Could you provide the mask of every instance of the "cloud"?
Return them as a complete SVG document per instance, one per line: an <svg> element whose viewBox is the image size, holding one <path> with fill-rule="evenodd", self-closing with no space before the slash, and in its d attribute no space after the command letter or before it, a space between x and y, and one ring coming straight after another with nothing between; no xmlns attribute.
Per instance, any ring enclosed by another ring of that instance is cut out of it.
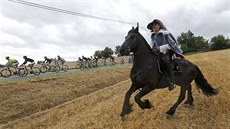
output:
<svg viewBox="0 0 230 129"><path fill-rule="evenodd" d="M33 7L12 2L7 0L2 0L2 9L0 15L0 22L1 26L0 37L0 63L5 62L4 56L11 56L17 59L21 60L22 56L26 55L37 60L42 60L44 56L52 57L60 55L66 58L66 60L76 60L80 56L84 55L89 56L93 54L97 50L101 50L107 47L114 49L116 45L121 45L128 31L138 22L142 27L140 31L149 43L150 32L146 29L146 25L154 19L157 18L162 20L169 30L173 33L175 37L179 36L182 32L186 32L190 30L196 35L204 36L206 38L211 38L218 34L222 34L226 36L230 36L230 17L229 1L219 0L204 0L200 1L196 0L177 0L173 1L169 0L115 0L99 0L95 1L89 0L50 0L46 1L28 0L28 1L44 5L71 11L109 19L134 23L135 24L125 24L114 22L67 14Z"/></svg>

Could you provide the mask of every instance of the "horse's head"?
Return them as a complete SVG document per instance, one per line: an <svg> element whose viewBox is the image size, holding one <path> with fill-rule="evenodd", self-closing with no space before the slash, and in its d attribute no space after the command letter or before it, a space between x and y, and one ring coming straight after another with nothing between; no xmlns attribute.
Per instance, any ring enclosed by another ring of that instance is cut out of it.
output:
<svg viewBox="0 0 230 129"><path fill-rule="evenodd" d="M120 49L120 53L122 56L127 55L129 55L130 52L134 52L137 46L138 45L136 41L137 41L137 37L139 33L138 30L139 32L138 25L135 29L133 26L131 30L130 30L125 38L125 40Z"/></svg>

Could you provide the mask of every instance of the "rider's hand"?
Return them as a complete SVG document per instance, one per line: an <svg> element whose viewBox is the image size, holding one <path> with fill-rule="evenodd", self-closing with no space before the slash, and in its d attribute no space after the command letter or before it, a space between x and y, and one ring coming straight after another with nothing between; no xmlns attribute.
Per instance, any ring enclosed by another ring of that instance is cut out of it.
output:
<svg viewBox="0 0 230 129"><path fill-rule="evenodd" d="M156 47L156 50L159 51L160 51L160 47Z"/></svg>

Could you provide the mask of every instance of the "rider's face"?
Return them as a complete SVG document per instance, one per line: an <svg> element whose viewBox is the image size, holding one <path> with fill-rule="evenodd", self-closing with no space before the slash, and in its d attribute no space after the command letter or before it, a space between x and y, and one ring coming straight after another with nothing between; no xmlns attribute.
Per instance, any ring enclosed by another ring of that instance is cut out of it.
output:
<svg viewBox="0 0 230 129"><path fill-rule="evenodd" d="M156 32L158 32L159 31L161 26L158 24L153 24L152 29Z"/></svg>

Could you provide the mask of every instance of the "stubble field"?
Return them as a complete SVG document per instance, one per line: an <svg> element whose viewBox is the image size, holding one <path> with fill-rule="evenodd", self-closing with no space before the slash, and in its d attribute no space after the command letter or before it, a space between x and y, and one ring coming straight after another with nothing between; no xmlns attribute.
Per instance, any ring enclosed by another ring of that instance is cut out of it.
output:
<svg viewBox="0 0 230 129"><path fill-rule="evenodd" d="M135 94L130 98L133 105L133 110L125 121L122 121L119 115L121 111L125 93L128 89L131 83L129 76L131 65L123 66L72 73L61 75L34 79L30 79L14 82L0 83L0 128L31 129L43 128L56 129L143 129L203 129L230 129L230 104L229 100L230 96L230 49L226 50L193 54L185 57L198 66L210 84L215 88L222 86L220 93L216 96L211 97L207 97L197 90L193 82L192 87L195 107L191 108L187 108L182 104L178 107L174 117L166 120L165 113L176 101L178 97L180 88L178 87L170 92L166 89L160 90L156 90L145 96L143 99L149 99L154 106L151 109L145 110L140 109L134 101L133 97Z"/></svg>

